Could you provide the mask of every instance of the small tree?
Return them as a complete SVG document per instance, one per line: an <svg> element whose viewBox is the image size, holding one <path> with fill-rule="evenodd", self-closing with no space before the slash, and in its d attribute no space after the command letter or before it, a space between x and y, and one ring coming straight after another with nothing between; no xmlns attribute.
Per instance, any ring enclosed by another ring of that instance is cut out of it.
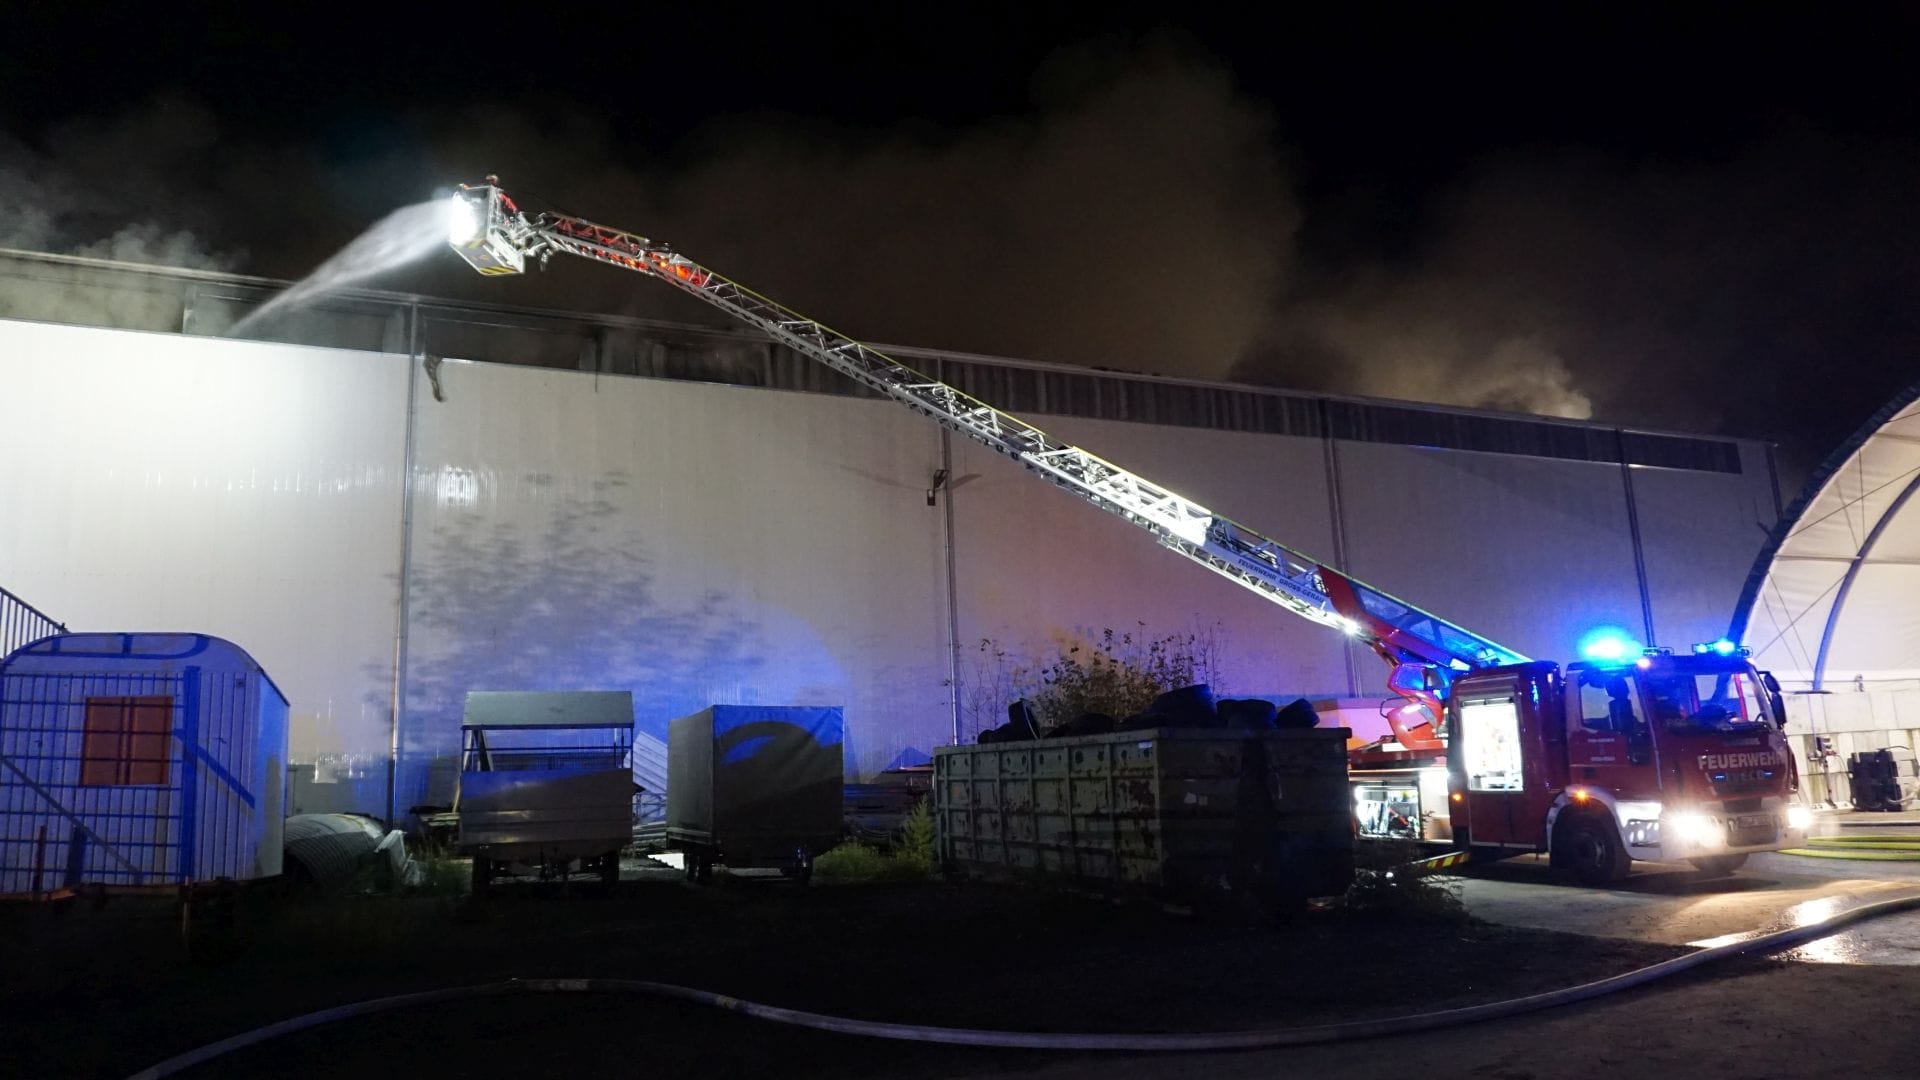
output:
<svg viewBox="0 0 1920 1080"><path fill-rule="evenodd" d="M995 640L983 638L968 660L968 667L957 690L966 728L977 738L979 731L998 726L1007 719L1007 705L1021 696L1019 688L1026 680L1026 669Z"/></svg>

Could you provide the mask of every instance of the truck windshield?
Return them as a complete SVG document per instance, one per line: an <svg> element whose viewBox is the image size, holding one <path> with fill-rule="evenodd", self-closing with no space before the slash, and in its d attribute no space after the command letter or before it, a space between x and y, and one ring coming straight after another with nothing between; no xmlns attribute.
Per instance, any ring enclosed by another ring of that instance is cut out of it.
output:
<svg viewBox="0 0 1920 1080"><path fill-rule="evenodd" d="M1771 723L1765 696L1750 673L1736 671L1694 674L1649 674L1642 678L1654 718L1669 730L1743 731Z"/></svg>

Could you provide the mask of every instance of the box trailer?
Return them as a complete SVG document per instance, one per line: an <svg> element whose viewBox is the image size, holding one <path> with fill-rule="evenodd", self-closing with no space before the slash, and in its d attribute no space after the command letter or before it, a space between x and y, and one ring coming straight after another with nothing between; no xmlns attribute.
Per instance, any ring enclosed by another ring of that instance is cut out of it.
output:
<svg viewBox="0 0 1920 1080"><path fill-rule="evenodd" d="M810 878L813 857L836 844L843 834L843 716L841 707L715 705L669 723L666 839L669 846L683 851L688 878L704 881L714 864L736 867L776 866L804 883Z"/></svg>
<svg viewBox="0 0 1920 1080"><path fill-rule="evenodd" d="M1343 894L1352 878L1352 813L1346 773L1346 728L1263 731L1162 728L1108 734L936 748L934 793L939 857L951 871L997 876L1042 875L1113 890L1141 890L1202 904L1250 898L1274 910L1299 907L1310 897Z"/></svg>

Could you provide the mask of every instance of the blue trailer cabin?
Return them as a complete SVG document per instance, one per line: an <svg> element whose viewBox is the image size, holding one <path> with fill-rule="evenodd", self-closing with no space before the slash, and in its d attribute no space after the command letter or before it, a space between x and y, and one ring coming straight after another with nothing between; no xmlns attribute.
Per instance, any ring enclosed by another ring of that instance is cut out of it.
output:
<svg viewBox="0 0 1920 1080"><path fill-rule="evenodd" d="M185 633L63 633L35 640L0 659L0 894L32 894L81 885L162 886L221 878L240 880L277 876L281 870L289 704L255 659L237 645L209 635Z"/></svg>

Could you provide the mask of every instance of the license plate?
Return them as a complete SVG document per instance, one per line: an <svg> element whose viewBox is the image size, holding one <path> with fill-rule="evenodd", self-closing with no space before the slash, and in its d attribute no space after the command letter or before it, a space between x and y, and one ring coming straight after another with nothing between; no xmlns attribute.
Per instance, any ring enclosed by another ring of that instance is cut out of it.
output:
<svg viewBox="0 0 1920 1080"><path fill-rule="evenodd" d="M1734 820L1734 828L1742 830L1747 830L1761 828L1769 825L1773 822L1770 814L1748 814L1737 816Z"/></svg>

